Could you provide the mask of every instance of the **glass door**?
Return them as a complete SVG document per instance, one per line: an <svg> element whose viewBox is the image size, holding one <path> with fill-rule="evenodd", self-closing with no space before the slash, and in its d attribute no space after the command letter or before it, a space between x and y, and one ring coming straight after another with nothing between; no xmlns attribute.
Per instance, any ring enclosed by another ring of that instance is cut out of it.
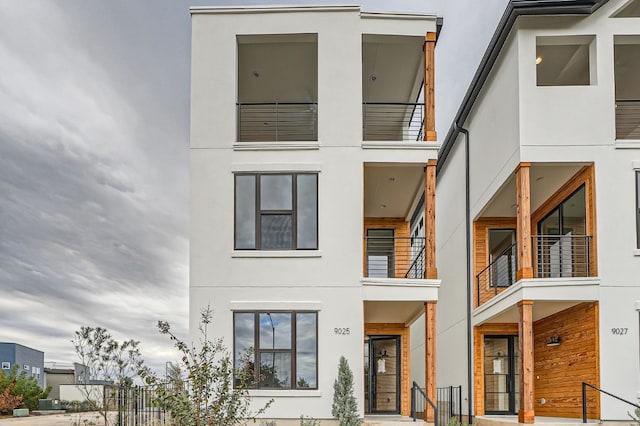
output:
<svg viewBox="0 0 640 426"><path fill-rule="evenodd" d="M519 383L518 360L518 336L485 336L484 341L484 376L485 414L516 414L519 403L519 396L518 389Z"/></svg>
<svg viewBox="0 0 640 426"><path fill-rule="evenodd" d="M394 252L394 229L367 229L367 276L378 278L391 278L395 277Z"/></svg>
<svg viewBox="0 0 640 426"><path fill-rule="evenodd" d="M370 413L400 414L400 336L371 336L365 343L365 412Z"/></svg>

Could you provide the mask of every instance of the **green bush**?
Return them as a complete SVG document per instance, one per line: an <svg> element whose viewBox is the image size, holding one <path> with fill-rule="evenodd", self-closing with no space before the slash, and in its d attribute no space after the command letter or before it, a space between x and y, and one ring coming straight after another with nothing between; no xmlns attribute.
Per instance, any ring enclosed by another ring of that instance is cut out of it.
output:
<svg viewBox="0 0 640 426"><path fill-rule="evenodd" d="M19 365L15 364L7 375L4 370L0 370L0 393L3 393L8 386L13 386L10 394L14 396L22 396L22 401L21 408L27 408L31 411L38 410L38 399L45 399L51 390L50 386L44 390L39 386L37 381L33 376L29 375L23 370L19 370Z"/></svg>

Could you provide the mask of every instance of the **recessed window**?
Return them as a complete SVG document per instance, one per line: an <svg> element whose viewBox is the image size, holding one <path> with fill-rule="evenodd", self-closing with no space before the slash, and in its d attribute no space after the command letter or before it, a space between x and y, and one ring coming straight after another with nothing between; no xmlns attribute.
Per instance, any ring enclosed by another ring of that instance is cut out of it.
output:
<svg viewBox="0 0 640 426"><path fill-rule="evenodd" d="M617 18L621 18L640 17L640 0L631 0L625 5L617 12L611 17Z"/></svg>
<svg viewBox="0 0 640 426"><path fill-rule="evenodd" d="M235 249L240 250L298 250L318 248L317 181L317 174L302 173L288 174L235 174Z"/></svg>
<svg viewBox="0 0 640 426"><path fill-rule="evenodd" d="M10 369L11 367L11 363L9 362L2 362L1 368L4 369Z"/></svg>
<svg viewBox="0 0 640 426"><path fill-rule="evenodd" d="M594 84L595 80L595 36L564 36L560 37L536 37L536 56L535 61L537 81L537 86L570 86Z"/></svg>
<svg viewBox="0 0 640 426"><path fill-rule="evenodd" d="M640 36L614 36L614 61L616 134L616 140L640 140Z"/></svg>
<svg viewBox="0 0 640 426"><path fill-rule="evenodd" d="M317 389L317 312L302 312L298 311L284 312L234 312L234 356L236 368L248 368L252 379L243 386L258 389ZM242 385L236 377L236 386Z"/></svg>

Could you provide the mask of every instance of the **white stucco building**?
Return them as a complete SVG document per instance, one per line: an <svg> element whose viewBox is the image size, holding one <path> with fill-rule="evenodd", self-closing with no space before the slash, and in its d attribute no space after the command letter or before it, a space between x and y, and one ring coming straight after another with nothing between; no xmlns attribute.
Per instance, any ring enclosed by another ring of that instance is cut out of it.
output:
<svg viewBox="0 0 640 426"><path fill-rule="evenodd" d="M439 291L437 367L438 386L463 384L468 413L481 425L503 420L531 424L541 417L582 418L582 381L637 404L640 396L639 346L640 282L640 1L511 1L441 148L438 160L437 233L438 273L444 284ZM587 387L586 410L589 419L627 420L634 407Z"/></svg>
<svg viewBox="0 0 640 426"><path fill-rule="evenodd" d="M439 146L435 132L433 97L433 52L436 40L437 18L429 15L367 13L356 6L321 7L192 7L190 327L195 340L200 310L210 304L214 310L215 335L224 337L239 367L245 354L254 372L250 393L258 406L274 398L265 418L295 419L302 415L329 420L339 357L345 355L354 373L355 390L361 417L370 414L409 414L412 375L432 398L435 391L435 318L439 284L435 263L435 161ZM409 334L409 326L425 312L428 318L420 333ZM411 360L411 347L421 346L422 358Z"/></svg>

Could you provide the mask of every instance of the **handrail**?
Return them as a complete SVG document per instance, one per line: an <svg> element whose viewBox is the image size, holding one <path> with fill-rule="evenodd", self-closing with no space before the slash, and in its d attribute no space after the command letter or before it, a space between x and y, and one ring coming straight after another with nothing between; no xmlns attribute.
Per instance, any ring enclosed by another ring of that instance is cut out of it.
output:
<svg viewBox="0 0 640 426"><path fill-rule="evenodd" d="M476 303L479 307L481 303L481 283L488 283L488 288L494 288L494 295L498 295L498 288L503 287L508 287L515 283L516 274L517 252L517 242L506 248L486 267L476 275ZM504 260L506 257L507 269L504 271Z"/></svg>
<svg viewBox="0 0 640 426"><path fill-rule="evenodd" d="M615 395L601 389L595 386L585 382L582 382L582 417L583 423L587 423L587 407L586 394L587 386L595 390L605 394L618 400L634 407L640 410L640 405L633 403Z"/></svg>
<svg viewBox="0 0 640 426"><path fill-rule="evenodd" d="M416 391L419 391L422 395L425 401L431 406L434 411L434 426L438 426L438 409L437 407L426 394L422 388L420 388L418 384L414 381L413 382L411 396L411 416L415 422L417 418L416 413Z"/></svg>
<svg viewBox="0 0 640 426"><path fill-rule="evenodd" d="M408 270L405 275L405 278L418 278L420 279L424 278L424 273L425 251L425 245L423 244L421 249L411 264ZM418 271L421 272L423 276L418 276ZM416 276L410 276L414 274Z"/></svg>

